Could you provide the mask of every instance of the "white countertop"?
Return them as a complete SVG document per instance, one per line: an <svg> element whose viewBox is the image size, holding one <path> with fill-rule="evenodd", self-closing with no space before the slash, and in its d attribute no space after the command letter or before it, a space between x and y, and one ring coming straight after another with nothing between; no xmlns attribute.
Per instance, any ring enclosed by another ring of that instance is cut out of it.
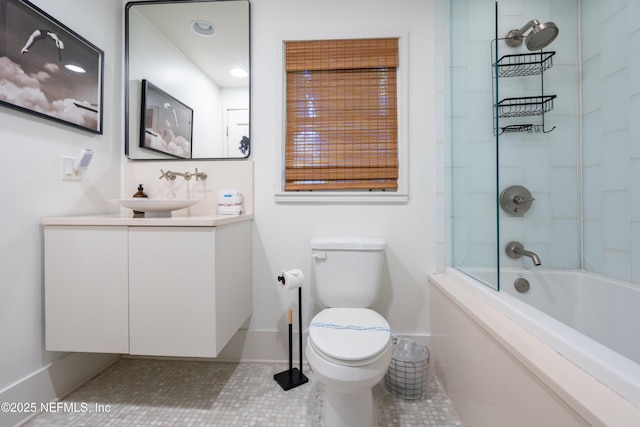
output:
<svg viewBox="0 0 640 427"><path fill-rule="evenodd" d="M80 225L111 226L161 226L184 227L205 227L220 226L239 222L248 221L253 219L253 214L229 215L202 215L180 216L153 218L135 217L130 213L126 214L114 214L60 217L49 217L42 220L43 225L47 226L56 225Z"/></svg>

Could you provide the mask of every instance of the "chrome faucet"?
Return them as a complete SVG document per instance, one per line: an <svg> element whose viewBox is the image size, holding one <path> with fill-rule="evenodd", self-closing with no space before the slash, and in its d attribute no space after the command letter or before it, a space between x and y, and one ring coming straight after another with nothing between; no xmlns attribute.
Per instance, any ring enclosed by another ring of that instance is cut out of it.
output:
<svg viewBox="0 0 640 427"><path fill-rule="evenodd" d="M541 265L541 261L538 255L535 253L524 249L524 247L521 243L514 241L509 242L505 248L505 251L508 256L515 259L525 256L530 257L536 267Z"/></svg>

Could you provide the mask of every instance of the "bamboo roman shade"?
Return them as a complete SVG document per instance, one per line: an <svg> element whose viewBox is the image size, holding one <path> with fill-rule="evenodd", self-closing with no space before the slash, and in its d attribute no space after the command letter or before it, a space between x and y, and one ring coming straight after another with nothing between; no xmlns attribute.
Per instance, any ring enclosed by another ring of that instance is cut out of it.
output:
<svg viewBox="0 0 640 427"><path fill-rule="evenodd" d="M285 43L285 58L287 78L286 103L285 190L397 190L398 166L397 75L398 57L398 38L378 39L295 41Z"/></svg>

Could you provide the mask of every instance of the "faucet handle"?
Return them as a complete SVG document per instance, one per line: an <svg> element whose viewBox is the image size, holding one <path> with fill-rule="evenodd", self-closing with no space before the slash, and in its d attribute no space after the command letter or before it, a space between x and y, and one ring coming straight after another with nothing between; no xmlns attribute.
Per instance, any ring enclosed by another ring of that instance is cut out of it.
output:
<svg viewBox="0 0 640 427"><path fill-rule="evenodd" d="M169 170L166 172L164 172L161 168L161 171L162 175L158 178L160 179L165 178L168 180L175 180L176 176L177 175L173 172Z"/></svg>
<svg viewBox="0 0 640 427"><path fill-rule="evenodd" d="M522 216L531 208L533 200L535 200L529 190L522 186L514 185L505 189L500 195L500 204L503 209L504 210L511 215L516 216Z"/></svg>
<svg viewBox="0 0 640 427"><path fill-rule="evenodd" d="M198 170L196 167L195 170L196 181L201 180L206 180L207 178L207 173L205 172L198 172Z"/></svg>
<svg viewBox="0 0 640 427"><path fill-rule="evenodd" d="M513 202L517 204L528 203L529 203L535 200L535 198L531 197L527 198L526 194L522 197L517 195L513 197Z"/></svg>

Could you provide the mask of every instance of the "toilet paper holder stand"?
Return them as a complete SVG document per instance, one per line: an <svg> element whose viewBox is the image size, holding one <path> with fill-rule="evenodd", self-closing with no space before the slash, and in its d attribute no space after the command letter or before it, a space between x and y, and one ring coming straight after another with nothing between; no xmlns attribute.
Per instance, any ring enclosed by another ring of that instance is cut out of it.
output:
<svg viewBox="0 0 640 427"><path fill-rule="evenodd" d="M298 303L299 337L299 369L292 366L292 311L289 309L288 330L288 337L289 341L288 356L289 369L274 375L274 380L286 391L309 382L308 379L303 373L302 333L302 315L301 311L302 307L302 288L298 287ZM285 280L283 275L277 277L278 280L284 284Z"/></svg>

